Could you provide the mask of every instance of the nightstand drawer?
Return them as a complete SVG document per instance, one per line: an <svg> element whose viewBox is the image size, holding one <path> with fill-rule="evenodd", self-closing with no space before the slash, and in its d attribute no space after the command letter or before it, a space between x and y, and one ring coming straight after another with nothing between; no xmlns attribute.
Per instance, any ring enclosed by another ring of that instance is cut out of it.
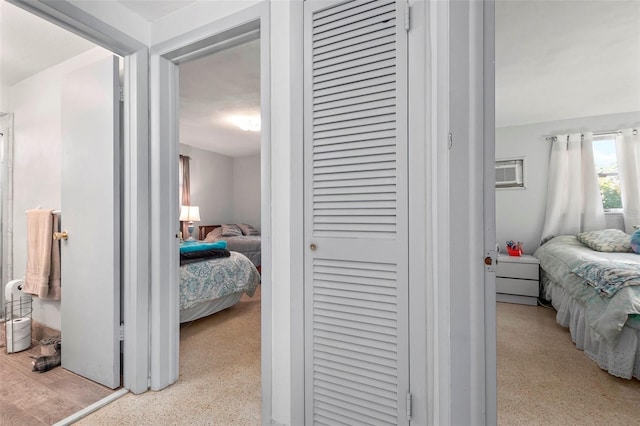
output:
<svg viewBox="0 0 640 426"><path fill-rule="evenodd" d="M506 278L496 277L496 292L499 293L526 296L533 296L537 297L539 293L538 281L530 280Z"/></svg>
<svg viewBox="0 0 640 426"><path fill-rule="evenodd" d="M514 278L535 280L539 280L539 265L535 263L523 263L505 262L501 262L498 260L496 275L498 277Z"/></svg>

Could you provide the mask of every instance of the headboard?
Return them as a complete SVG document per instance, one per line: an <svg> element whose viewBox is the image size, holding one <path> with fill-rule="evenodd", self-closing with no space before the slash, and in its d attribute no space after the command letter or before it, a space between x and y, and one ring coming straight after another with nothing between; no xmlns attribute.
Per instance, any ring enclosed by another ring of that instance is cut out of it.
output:
<svg viewBox="0 0 640 426"><path fill-rule="evenodd" d="M201 225L199 226L198 227L199 231L198 232L198 240L204 240L207 234L213 230L213 229L221 227L223 225Z"/></svg>

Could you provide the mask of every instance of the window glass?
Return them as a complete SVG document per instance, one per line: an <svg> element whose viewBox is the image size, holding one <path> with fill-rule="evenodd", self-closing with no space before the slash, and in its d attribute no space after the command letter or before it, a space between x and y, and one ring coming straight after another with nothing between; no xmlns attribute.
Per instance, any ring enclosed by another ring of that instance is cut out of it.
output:
<svg viewBox="0 0 640 426"><path fill-rule="evenodd" d="M598 177L601 195L604 209L609 211L622 208L622 204L616 151L615 140L611 135L593 140L593 146L594 158L596 170Z"/></svg>

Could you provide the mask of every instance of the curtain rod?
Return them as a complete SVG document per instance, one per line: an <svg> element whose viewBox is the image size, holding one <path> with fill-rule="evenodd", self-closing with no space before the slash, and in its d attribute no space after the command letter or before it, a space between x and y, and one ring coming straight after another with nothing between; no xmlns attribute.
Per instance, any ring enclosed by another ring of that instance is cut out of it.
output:
<svg viewBox="0 0 640 426"><path fill-rule="evenodd" d="M611 130L609 131L605 131L593 132L593 136L602 136L613 135L617 135L621 134L621 130ZM549 141L553 141L556 140L557 136L558 135L545 135L545 140ZM637 129L633 129L632 131L633 135L637 135L638 134L638 130ZM584 138L584 134L581 133L581 137Z"/></svg>

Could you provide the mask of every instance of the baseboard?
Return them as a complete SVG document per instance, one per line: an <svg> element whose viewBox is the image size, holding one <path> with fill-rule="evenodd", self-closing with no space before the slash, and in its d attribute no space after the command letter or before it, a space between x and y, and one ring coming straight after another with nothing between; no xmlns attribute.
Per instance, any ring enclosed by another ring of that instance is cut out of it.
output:
<svg viewBox="0 0 640 426"><path fill-rule="evenodd" d="M41 339L49 337L57 336L61 335L61 331L53 329L35 321L32 321L32 341L39 342Z"/></svg>

